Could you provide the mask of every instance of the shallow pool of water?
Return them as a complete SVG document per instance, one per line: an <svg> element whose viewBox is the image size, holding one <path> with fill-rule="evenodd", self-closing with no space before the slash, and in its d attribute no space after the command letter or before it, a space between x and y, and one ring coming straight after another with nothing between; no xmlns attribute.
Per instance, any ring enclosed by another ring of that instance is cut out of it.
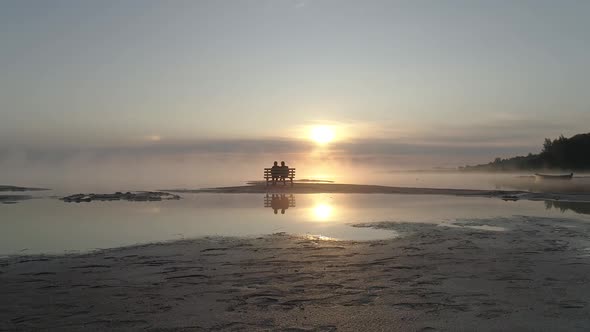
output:
<svg viewBox="0 0 590 332"><path fill-rule="evenodd" d="M261 194L185 194L180 201L144 202L116 201L112 202L66 203L47 196L9 205L0 205L0 255L48 253L58 254L68 252L117 247L141 243L207 236L254 236L283 232L291 234L319 236L326 238L353 240L370 240L390 238L398 235L393 231L351 227L350 224L389 221L451 224L456 220L517 216L566 217L590 221L590 205L583 203L528 201L505 202L500 199L427 195L346 194L315 194L276 196Z"/></svg>

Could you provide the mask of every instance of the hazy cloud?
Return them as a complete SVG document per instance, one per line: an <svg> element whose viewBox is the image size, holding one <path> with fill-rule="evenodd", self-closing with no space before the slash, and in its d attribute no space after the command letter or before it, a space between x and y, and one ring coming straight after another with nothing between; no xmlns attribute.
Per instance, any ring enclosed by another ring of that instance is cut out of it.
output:
<svg viewBox="0 0 590 332"><path fill-rule="evenodd" d="M310 142L296 140L276 139L226 140L203 140L188 142L153 143L139 146L92 148L71 148L37 149L33 148L15 149L0 149L0 161L16 158L27 162L36 163L40 162L53 163L82 157L92 159L114 158L163 157L204 154L209 155L245 155L252 156L270 154L309 154L319 151L325 156L336 156L340 158L366 158L370 156L381 157L389 155L393 156L408 155L422 155L426 154L435 157L439 155L449 155L460 156L467 160L473 157L508 155L535 151L533 146L502 144L479 144L483 142L471 142L467 139L461 137L454 139L436 140L414 143L384 139L364 139L345 142L336 142L324 148L320 148Z"/></svg>

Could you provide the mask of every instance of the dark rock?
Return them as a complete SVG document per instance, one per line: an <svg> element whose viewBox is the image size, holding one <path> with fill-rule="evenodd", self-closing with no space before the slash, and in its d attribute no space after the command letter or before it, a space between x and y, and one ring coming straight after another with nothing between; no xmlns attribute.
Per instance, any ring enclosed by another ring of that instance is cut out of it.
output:
<svg viewBox="0 0 590 332"><path fill-rule="evenodd" d="M117 192L113 194L76 194L68 196L61 198L64 202L74 202L78 203L82 202L101 201L115 201L119 200L136 201L152 201L173 200L177 200L181 198L179 195L177 195L165 192L128 192L124 193L120 192Z"/></svg>

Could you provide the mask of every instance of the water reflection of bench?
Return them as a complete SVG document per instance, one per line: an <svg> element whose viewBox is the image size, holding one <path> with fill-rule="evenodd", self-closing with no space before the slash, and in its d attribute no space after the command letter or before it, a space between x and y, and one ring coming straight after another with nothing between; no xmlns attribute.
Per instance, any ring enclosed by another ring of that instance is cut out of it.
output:
<svg viewBox="0 0 590 332"><path fill-rule="evenodd" d="M283 215L289 207L295 207L296 205L295 199L293 195L277 194L266 194L264 201L264 206L269 207L273 209L275 214L277 214L279 209Z"/></svg>
<svg viewBox="0 0 590 332"><path fill-rule="evenodd" d="M293 182L295 175L296 168L276 169L274 170L270 168L265 168L264 171L264 178L267 186L269 185L268 184L273 182L273 174L277 181L283 181L284 185L287 180L290 181L292 187L293 186Z"/></svg>

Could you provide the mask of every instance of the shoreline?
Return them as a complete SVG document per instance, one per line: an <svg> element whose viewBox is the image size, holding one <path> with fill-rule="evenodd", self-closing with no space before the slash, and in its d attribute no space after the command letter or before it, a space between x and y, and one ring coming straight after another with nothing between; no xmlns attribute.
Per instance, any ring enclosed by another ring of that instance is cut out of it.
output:
<svg viewBox="0 0 590 332"><path fill-rule="evenodd" d="M0 185L0 192L13 192L32 191L49 191L52 189L45 188L29 187L25 187L10 185Z"/></svg>
<svg viewBox="0 0 590 332"><path fill-rule="evenodd" d="M404 237L375 241L330 241L281 234L249 238L215 237L138 245L63 256L43 255L0 259L0 293L0 330L99 330L180 329L196 331L271 330L327 331L346 330L382 330L383 326L411 331L460 330L584 330L590 323L590 254L589 225L572 219L539 218L516 216L508 218L496 218L461 221L456 227L443 227L430 224L395 223L389 222L358 224L354 226L390 229L403 233ZM507 231L484 230L480 227L501 227Z"/></svg>
<svg viewBox="0 0 590 332"><path fill-rule="evenodd" d="M353 194L395 194L418 195L440 195L470 197L489 197L502 199L517 200L521 199L539 201L543 200L558 201L583 202L590 202L590 193L536 193L527 191L511 190L489 190L467 189L435 188L405 187L384 186L376 185L342 184L295 183L295 186L285 185L267 186L263 184L195 189L162 189L162 191L177 193L233 193L237 194L252 193L274 193L297 194L342 193Z"/></svg>

